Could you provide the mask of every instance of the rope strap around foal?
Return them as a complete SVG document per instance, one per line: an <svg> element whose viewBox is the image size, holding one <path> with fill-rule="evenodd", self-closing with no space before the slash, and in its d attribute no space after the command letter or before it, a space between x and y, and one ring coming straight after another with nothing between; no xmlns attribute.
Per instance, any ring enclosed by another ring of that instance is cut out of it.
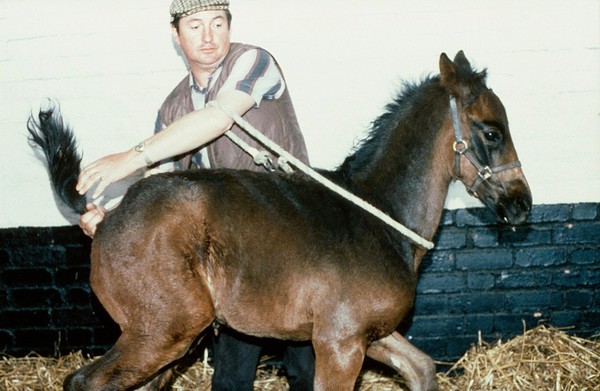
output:
<svg viewBox="0 0 600 391"><path fill-rule="evenodd" d="M417 244L429 250L435 247L433 243L423 238L414 232L398 222L372 205L326 178L290 154L277 144L265 136L237 114L223 107L216 101L207 102L207 106L218 109L230 117L251 136L284 159L286 163L288 162L321 184L362 208L389 225ZM254 157L256 162L256 158L252 150L257 151L248 145L230 130L224 134ZM250 150L245 149L244 143Z"/></svg>

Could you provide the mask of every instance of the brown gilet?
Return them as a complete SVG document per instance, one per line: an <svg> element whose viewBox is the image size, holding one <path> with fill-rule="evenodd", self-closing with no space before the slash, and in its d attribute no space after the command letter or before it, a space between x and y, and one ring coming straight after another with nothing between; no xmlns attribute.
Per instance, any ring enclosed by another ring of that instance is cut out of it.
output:
<svg viewBox="0 0 600 391"><path fill-rule="evenodd" d="M308 155L304 139L299 127L293 105L286 85L283 95L276 99L263 99L258 107L251 108L243 117L249 123L270 139L307 165ZM253 158L230 140L226 136L222 135L206 145L211 168L245 169L255 171L265 170L264 166L255 164ZM194 110L189 82L189 76L186 76L167 97L160 109L159 114L161 125L167 126L179 118ZM245 52L257 47L239 43L231 43L230 49L223 62L223 68L218 78L208 94L207 101L214 100L230 73L237 59ZM259 150L269 150L251 137L236 124L230 129L250 145ZM177 167L182 170L196 167L192 163L192 155L198 151L198 148L184 155L177 157ZM274 163L278 162L276 158L271 157ZM279 65L275 62L282 75Z"/></svg>

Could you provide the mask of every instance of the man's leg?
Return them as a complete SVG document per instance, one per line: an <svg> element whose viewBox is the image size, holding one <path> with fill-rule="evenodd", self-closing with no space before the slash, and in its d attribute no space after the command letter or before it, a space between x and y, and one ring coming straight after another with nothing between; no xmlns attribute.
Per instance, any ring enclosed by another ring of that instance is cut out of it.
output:
<svg viewBox="0 0 600 391"><path fill-rule="evenodd" d="M284 355L283 361L286 371L288 382L292 391L312 391L315 371L315 358L313 348L309 341L305 343L295 343L288 345Z"/></svg>
<svg viewBox="0 0 600 391"><path fill-rule="evenodd" d="M252 391L256 370L260 356L261 346L255 343L259 341L245 336L222 326L219 330L219 334L215 339L213 357L214 374L212 380L212 391Z"/></svg>

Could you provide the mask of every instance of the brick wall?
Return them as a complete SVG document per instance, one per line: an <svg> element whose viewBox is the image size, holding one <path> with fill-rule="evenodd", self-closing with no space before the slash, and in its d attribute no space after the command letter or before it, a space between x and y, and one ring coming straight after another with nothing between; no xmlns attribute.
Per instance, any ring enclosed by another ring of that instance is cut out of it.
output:
<svg viewBox="0 0 600 391"><path fill-rule="evenodd" d="M480 330L484 340L508 339L523 332L523 321L528 328L544 323L562 327L572 327L572 332L584 337L600 332L600 203L535 205L529 224L515 231L496 225L488 212L481 208L446 211L436 241L436 249L429 253L423 265L413 317L401 327L413 343L439 360L452 360L462 355L477 338ZM102 353L116 340L118 329L98 303L88 287L90 242L76 226L59 227L0 229L0 351L10 355L22 355L34 351L47 356L81 349L87 352Z"/></svg>

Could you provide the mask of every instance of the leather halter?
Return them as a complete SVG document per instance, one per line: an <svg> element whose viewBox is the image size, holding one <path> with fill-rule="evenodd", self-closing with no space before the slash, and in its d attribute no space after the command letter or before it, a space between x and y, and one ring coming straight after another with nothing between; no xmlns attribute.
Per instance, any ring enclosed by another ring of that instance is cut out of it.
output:
<svg viewBox="0 0 600 391"><path fill-rule="evenodd" d="M497 173L507 170L522 167L519 160L509 163L494 167L490 167L486 165L481 164L473 152L469 148L467 142L462 139L463 136L455 97L450 94L450 108L455 136L455 141L453 144L453 150L455 151L454 168L455 178L462 181L469 193L478 198L477 190L482 183ZM470 187L462 180L462 176L460 168L460 161L463 154L467 159L478 171L478 176L474 182Z"/></svg>

